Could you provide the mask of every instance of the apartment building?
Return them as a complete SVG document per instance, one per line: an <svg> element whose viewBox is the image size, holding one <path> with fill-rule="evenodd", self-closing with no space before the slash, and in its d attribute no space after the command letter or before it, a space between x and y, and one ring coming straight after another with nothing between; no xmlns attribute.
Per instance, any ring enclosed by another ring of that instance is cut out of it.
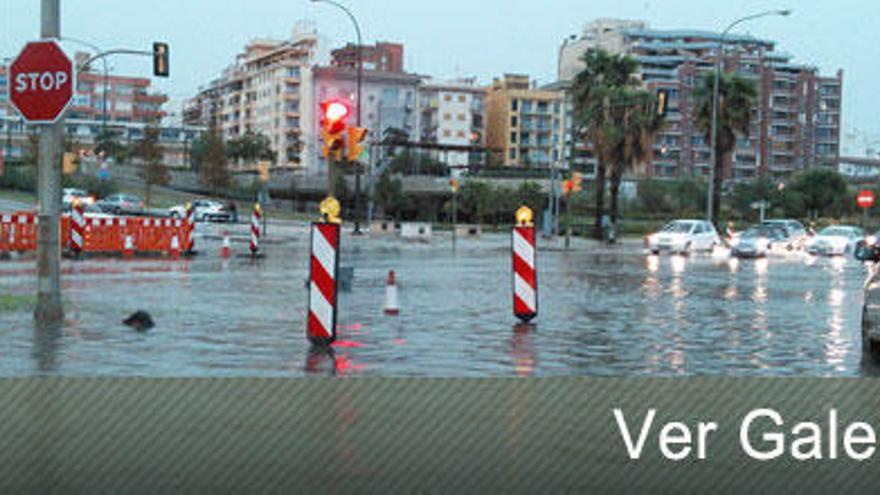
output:
<svg viewBox="0 0 880 495"><path fill-rule="evenodd" d="M561 161L564 157L565 135L567 124L564 92L553 89L540 89L531 83L527 75L508 74L496 79L487 91L486 100L487 126L486 133L487 147L501 151L501 163L507 166L517 166L547 168Z"/></svg>
<svg viewBox="0 0 880 495"><path fill-rule="evenodd" d="M740 139L732 156L725 165L724 177L731 180L744 180L761 176L781 181L799 170L815 166L837 167L839 156L842 71L831 77L821 76L816 67L794 63L792 55L777 51L775 42L736 34L726 36L722 60L724 70L733 71L753 81L758 91L758 104L753 113L749 138ZM560 51L560 76L569 82L583 66L578 57L587 49L601 47L613 53L625 53L641 63L638 76L648 90L666 89L669 95L666 123L655 144L653 158L640 175L668 178L709 174L710 150L703 133L695 126L696 94L703 77L713 70L720 36L713 32L690 30L653 30L640 21L600 20L587 25L579 40L565 45ZM578 143L579 155L591 156L589 144Z"/></svg>
<svg viewBox="0 0 880 495"><path fill-rule="evenodd" d="M106 78L99 63L88 70L80 70L77 74L77 84L71 105L66 116L70 119L104 121L116 123L158 123L166 114L162 108L168 99L167 95L150 90L151 80L147 78L108 74ZM15 112L7 100L8 96L8 85L7 68L11 60L7 59L0 63L0 109L10 114ZM91 56L83 52L77 52L74 57L77 67Z"/></svg>
<svg viewBox="0 0 880 495"><path fill-rule="evenodd" d="M308 124L303 124L315 114L311 100L304 101L303 96L311 92L312 68L322 57L323 42L319 38L316 30L305 24L298 24L290 40L255 39L251 41L222 74L186 103L183 112L185 123L193 125L200 125L220 130L226 140L231 140L252 132L267 136L276 155L275 168L300 168L304 165L301 157L306 143L311 142L313 135L308 133Z"/></svg>
<svg viewBox="0 0 880 495"><path fill-rule="evenodd" d="M404 72L404 46L398 43L384 42L378 42L374 45L365 45L361 47L361 55L364 69L382 72L393 72L400 73ZM331 51L331 66L341 68L356 69L358 60L358 45L350 43L343 47Z"/></svg>
<svg viewBox="0 0 880 495"><path fill-rule="evenodd" d="M437 145L441 149L430 152L433 156L455 170L481 163L483 157L478 153L455 149L455 147L484 146L486 142L486 88L478 85L475 78L444 81L438 80L425 80L419 89L419 100L420 124L421 129L420 140L424 143ZM444 145L453 148L443 150Z"/></svg>

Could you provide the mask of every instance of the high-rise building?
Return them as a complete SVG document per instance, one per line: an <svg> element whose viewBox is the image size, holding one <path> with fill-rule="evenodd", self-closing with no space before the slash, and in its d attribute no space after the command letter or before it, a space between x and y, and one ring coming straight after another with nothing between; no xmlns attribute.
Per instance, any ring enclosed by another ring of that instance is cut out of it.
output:
<svg viewBox="0 0 880 495"><path fill-rule="evenodd" d="M754 82L758 93L758 104L754 111L748 138L739 139L735 150L725 165L724 178L733 180L763 177L782 180L798 170L815 166L837 167L839 156L842 71L831 77L821 76L815 67L794 63L791 55L776 51L776 42L741 35L728 35L724 41L723 70L733 71ZM583 66L580 58L587 49L603 48L612 53L629 55L640 63L639 77L645 88L654 91L662 88L668 91L669 99L665 125L655 143L653 157L639 175L662 177L705 175L709 173L710 150L702 131L695 125L696 93L704 77L714 70L720 35L713 32L686 30L652 30L640 21L600 20L587 25L580 39L565 44L560 51L560 76L565 86ZM591 157L590 145L578 144L578 156Z"/></svg>
<svg viewBox="0 0 880 495"><path fill-rule="evenodd" d="M564 92L552 89L539 89L532 85L527 75L515 75L507 74L503 78L495 79L486 96L487 129L486 138L488 148L501 151L501 164L509 166L532 166L542 168L547 168L563 159L566 127L565 96Z"/></svg>
<svg viewBox="0 0 880 495"><path fill-rule="evenodd" d="M306 145L312 138L305 123L315 114L311 100L304 101L303 95L309 94L312 81L312 67L322 59L323 44L314 29L305 24L298 24L291 40L276 40L258 39L251 41L224 72L185 104L183 113L185 123L219 129L228 141L251 133L265 135L276 154L275 167L299 168L303 166L302 154Z"/></svg>
<svg viewBox="0 0 880 495"><path fill-rule="evenodd" d="M420 112L421 142L453 147L484 146L486 129L486 88L478 85L474 78L446 81L426 80L420 88L419 106ZM435 157L450 167L461 168L475 165L482 162L480 154L453 148L445 150L441 149L432 153Z"/></svg>

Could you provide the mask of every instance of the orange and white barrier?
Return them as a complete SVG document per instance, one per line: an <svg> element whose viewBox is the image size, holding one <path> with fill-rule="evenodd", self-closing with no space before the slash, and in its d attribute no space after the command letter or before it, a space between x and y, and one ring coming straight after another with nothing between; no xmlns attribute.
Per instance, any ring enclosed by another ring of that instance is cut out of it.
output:
<svg viewBox="0 0 880 495"><path fill-rule="evenodd" d="M309 300L307 328L307 337L314 345L327 346L333 343L336 339L337 299L337 285L339 266L339 259L338 255L341 225L337 224L321 222L311 224L311 242Z"/></svg>
<svg viewBox="0 0 880 495"><path fill-rule="evenodd" d="M70 247L74 254L78 255L83 251L85 231L85 220L84 211L79 200L75 200L73 204L71 217L70 240Z"/></svg>
<svg viewBox="0 0 880 495"><path fill-rule="evenodd" d="M220 253L221 258L227 259L232 256L232 251L230 237L228 232L224 232L221 246Z"/></svg>
<svg viewBox="0 0 880 495"><path fill-rule="evenodd" d="M262 213L260 205L256 204L252 213L251 226L251 231L250 248L252 256L256 256L259 252L260 232Z"/></svg>
<svg viewBox="0 0 880 495"><path fill-rule="evenodd" d="M521 209L522 213L517 213L519 224L512 229L512 243L513 299L514 315L526 324L536 317L538 312L536 258L537 254L535 236L535 227L531 223L531 211L526 215L525 211Z"/></svg>
<svg viewBox="0 0 880 495"><path fill-rule="evenodd" d="M195 249L195 244L194 231L195 227L194 208L190 202L186 206L186 247L185 252L188 254L192 254Z"/></svg>
<svg viewBox="0 0 880 495"><path fill-rule="evenodd" d="M134 253L162 254L168 252L172 237L177 236L179 240L185 238L186 233L183 221L163 218L152 218L116 217L100 218L78 217L78 212L74 211L72 215L62 217L60 223L62 248L75 252L109 254L126 254L130 250ZM29 211L0 215L0 252L12 252L35 251L37 244L37 216Z"/></svg>

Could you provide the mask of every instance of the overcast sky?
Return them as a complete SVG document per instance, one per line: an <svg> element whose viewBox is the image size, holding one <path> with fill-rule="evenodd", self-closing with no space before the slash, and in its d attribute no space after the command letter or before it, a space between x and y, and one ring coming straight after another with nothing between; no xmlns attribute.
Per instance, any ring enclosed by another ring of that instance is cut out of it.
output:
<svg viewBox="0 0 880 495"><path fill-rule="evenodd" d="M433 0L338 0L348 6L360 20L366 42L378 40L396 41L405 44L406 70L441 77L474 75L486 82L505 72L527 73L544 84L554 79L558 46L566 35L579 33L584 23L599 17L646 19L652 27L720 30L737 17L770 9L793 8L793 17L758 19L738 31L776 40L778 49L795 55L797 61L819 66L825 74L844 69L844 96L843 135L850 152L864 154L864 140L880 141L877 95L880 84L880 29L880 0L783 0L776 2L749 0L721 2L700 0ZM252 37L288 37L296 20L306 19L315 22L319 30L336 45L353 40L353 27L341 12L325 4L313 4L308 0L62 0L62 35L85 39L103 48L148 47L155 38L170 42L172 78L155 83L173 98L172 112L179 109L179 103L220 72ZM0 0L0 57L13 57L27 40L38 37L40 0ZM113 64L116 72L150 74L150 60L116 58ZM849 137L856 128L860 135L856 140Z"/></svg>

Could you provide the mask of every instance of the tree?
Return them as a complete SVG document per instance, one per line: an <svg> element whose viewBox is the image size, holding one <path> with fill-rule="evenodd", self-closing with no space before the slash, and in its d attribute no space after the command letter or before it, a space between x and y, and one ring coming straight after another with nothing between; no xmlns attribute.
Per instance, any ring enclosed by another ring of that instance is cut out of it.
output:
<svg viewBox="0 0 880 495"><path fill-rule="evenodd" d="M221 135L217 129L211 129L204 135L205 143L205 147L204 158L199 169L200 177L203 183L209 187L215 196L221 191L226 191L230 185L232 179L228 169L228 156L226 146Z"/></svg>
<svg viewBox="0 0 880 495"><path fill-rule="evenodd" d="M613 127L607 130L603 146L606 157L609 161L611 194L610 219L615 225L618 219L619 191L623 175L651 156L655 136L662 124L662 119L656 112L656 98L649 91L624 88L615 90L611 100L611 114Z"/></svg>
<svg viewBox="0 0 880 495"><path fill-rule="evenodd" d="M401 181L398 179L392 179L390 172L387 168L380 176L377 181L375 187L375 201L378 207L386 217L396 217L398 213L403 198Z"/></svg>
<svg viewBox="0 0 880 495"><path fill-rule="evenodd" d="M206 149L206 142L205 135L202 134L191 142L189 150L189 165L192 170L199 172L205 157Z"/></svg>
<svg viewBox="0 0 880 495"><path fill-rule="evenodd" d="M270 161L275 161L276 157L276 153L272 150L271 143L268 137L261 133L246 132L243 136L230 140L227 145L227 153L229 158L233 160L241 160L246 163L252 163L263 160Z"/></svg>
<svg viewBox="0 0 880 495"><path fill-rule="evenodd" d="M594 236L600 239L602 235L602 220L605 210L605 188L607 165L614 160L614 154L618 149L618 145L624 134L619 127L619 121L615 122L612 105L615 95L620 96L623 91L636 88L641 83L633 76L639 65L634 59L624 55L612 55L604 50L587 50L582 59L586 67L575 77L572 89L574 103L575 141L588 141L592 143L597 161L596 172L596 179Z"/></svg>
<svg viewBox="0 0 880 495"><path fill-rule="evenodd" d="M812 219L829 214L835 217L840 217L845 208L845 202L852 201L845 179L837 171L826 169L810 169L796 175L789 186L784 190L788 194L796 195L799 199L803 212Z"/></svg>
<svg viewBox="0 0 880 495"><path fill-rule="evenodd" d="M487 216L493 213L493 206L495 202L494 188L491 183L480 181L468 181L462 185L459 191L459 208L470 221L474 223L482 223Z"/></svg>
<svg viewBox="0 0 880 495"><path fill-rule="evenodd" d="M753 82L735 73L724 72L719 77L718 94L716 144L716 154L714 166L714 182L712 188L713 205L710 214L712 222L717 226L720 208L722 186L726 171L725 167L736 145L738 135L744 138L749 137L752 109L756 106L757 90ZM696 94L697 108L697 128L703 132L707 143L711 143L711 132L713 107L714 73L705 74L702 83Z"/></svg>
<svg viewBox="0 0 880 495"><path fill-rule="evenodd" d="M159 128L152 126L145 128L144 136L137 145L136 149L136 153L142 162L142 167L138 172L145 185L145 202L148 208L151 204L152 194L152 189L154 185L167 185L169 181L169 175L167 167L162 163L163 155L163 149L159 142Z"/></svg>

